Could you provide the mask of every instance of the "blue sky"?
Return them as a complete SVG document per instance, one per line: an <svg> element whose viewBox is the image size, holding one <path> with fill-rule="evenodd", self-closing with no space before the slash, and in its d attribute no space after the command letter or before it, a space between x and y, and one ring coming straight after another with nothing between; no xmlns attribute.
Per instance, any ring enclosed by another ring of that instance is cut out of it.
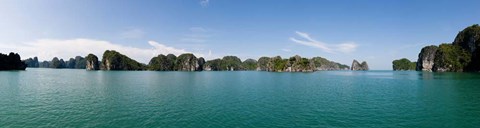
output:
<svg viewBox="0 0 480 128"><path fill-rule="evenodd" d="M416 60L421 47L428 45L452 42L458 32L466 27L480 22L480 0L465 1L423 0L419 1L401 0L377 0L363 1L331 0L251 0L159 0L143 1L111 0L89 0L75 1L53 0L36 1L18 0L0 1L0 52L19 52L23 58L37 56L42 60L49 60L55 56L67 59L76 55L84 55L94 53L100 56L104 50L114 49L126 54L144 63L157 54L192 52L197 55L210 59L234 54L242 59L278 55L285 57L296 55L307 57L321 56L331 60L350 65L353 59L368 62L371 69L382 70L390 70L392 60L402 58Z"/></svg>

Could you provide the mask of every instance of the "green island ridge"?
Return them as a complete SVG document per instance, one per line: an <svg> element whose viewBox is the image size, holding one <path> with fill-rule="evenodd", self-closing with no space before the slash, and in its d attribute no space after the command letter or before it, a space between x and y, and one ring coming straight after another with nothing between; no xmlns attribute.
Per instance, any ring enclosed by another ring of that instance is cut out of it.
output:
<svg viewBox="0 0 480 128"><path fill-rule="evenodd" d="M452 43L443 43L438 46L432 45L423 47L419 53L417 62L412 62L404 58L399 60L395 60L392 62L393 66L393 70L413 70L422 71L445 72L476 72L480 71L480 31L480 27L477 23L473 25L468 27L459 32L456 37Z"/></svg>
<svg viewBox="0 0 480 128"><path fill-rule="evenodd" d="M257 60L253 59L247 59L243 61L239 58L235 56L224 56L223 58L219 58L206 61L203 57L197 58L194 54L186 53L176 56L172 54L165 55L161 54L152 58L148 64L144 64L130 58L129 57L114 50L106 50L100 62L95 54L90 54L85 57L78 56L67 61L55 57L50 61L39 62L37 57L27 59L23 61L26 65L26 67L37 68L77 69L96 70L139 70L162 71L258 71L281 72L309 72L325 70L368 70L368 66L365 61L360 65L355 59L352 64L352 68L346 65L331 61L321 57L305 58L298 55L288 58L283 58L279 56L271 57L261 57Z"/></svg>

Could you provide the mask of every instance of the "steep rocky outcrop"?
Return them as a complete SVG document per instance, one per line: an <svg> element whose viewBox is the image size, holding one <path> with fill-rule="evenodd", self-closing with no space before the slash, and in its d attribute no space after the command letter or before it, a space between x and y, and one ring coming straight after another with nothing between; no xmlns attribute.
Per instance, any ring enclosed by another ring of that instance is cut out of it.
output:
<svg viewBox="0 0 480 128"><path fill-rule="evenodd" d="M274 72L282 72L286 70L287 69L286 65L287 67L287 61L288 61L287 59L283 59L279 56L275 56L275 57L270 58L270 60L267 64L267 71Z"/></svg>
<svg viewBox="0 0 480 128"><path fill-rule="evenodd" d="M267 71L268 69L268 63L270 60L270 58L268 57L260 57L257 62L257 69L255 70L260 71Z"/></svg>
<svg viewBox="0 0 480 128"><path fill-rule="evenodd" d="M219 71L221 70L220 66L221 67L222 60L220 59L214 59L212 60L206 61L206 62L203 67L205 71Z"/></svg>
<svg viewBox="0 0 480 128"><path fill-rule="evenodd" d="M451 44L445 43L440 45L439 47L435 46L428 46L423 48L419 55L419 58L417 62L417 70L429 71L440 72L452 72L475 71L480 71L480 49L479 51L480 43L480 25L476 24L466 28L458 33L455 39Z"/></svg>
<svg viewBox="0 0 480 128"><path fill-rule="evenodd" d="M89 54L85 57L86 65L86 70L98 70L100 69L100 65L98 59L98 57L93 54Z"/></svg>
<svg viewBox="0 0 480 128"><path fill-rule="evenodd" d="M196 69L198 69L200 65L198 63L198 59L193 54L189 53L185 53L178 56L176 60L175 70L178 71L196 71Z"/></svg>
<svg viewBox="0 0 480 128"><path fill-rule="evenodd" d="M0 70L25 70L27 66L24 62L22 62L20 55L12 52L7 55L5 54L1 54L0 52Z"/></svg>
<svg viewBox="0 0 480 128"><path fill-rule="evenodd" d="M106 50L103 55L101 69L106 70L145 70L146 68L146 66L128 57L113 50Z"/></svg>
<svg viewBox="0 0 480 128"><path fill-rule="evenodd" d="M27 63L27 67L32 68L37 68L41 65L40 64L37 57L33 57L35 58L29 58L25 60L24 61L26 65Z"/></svg>
<svg viewBox="0 0 480 128"><path fill-rule="evenodd" d="M473 25L468 27L458 33L455 39L452 44L455 45L460 46L471 54L471 62L465 68L465 70L470 71L480 71L480 27L477 23Z"/></svg>
<svg viewBox="0 0 480 128"><path fill-rule="evenodd" d="M204 70L204 66L206 62L204 58L203 57L199 57L201 58L198 58L198 65L199 65L196 70L197 71L203 71Z"/></svg>
<svg viewBox="0 0 480 128"><path fill-rule="evenodd" d="M416 68L417 71L432 71L434 65L434 61L438 47L434 45L430 45L432 46L427 46L423 48L422 49L418 56L419 57L417 61Z"/></svg>
<svg viewBox="0 0 480 128"><path fill-rule="evenodd" d="M369 68L367 62L363 61L364 62L360 63L356 60L353 60L351 68L351 70L369 70Z"/></svg>

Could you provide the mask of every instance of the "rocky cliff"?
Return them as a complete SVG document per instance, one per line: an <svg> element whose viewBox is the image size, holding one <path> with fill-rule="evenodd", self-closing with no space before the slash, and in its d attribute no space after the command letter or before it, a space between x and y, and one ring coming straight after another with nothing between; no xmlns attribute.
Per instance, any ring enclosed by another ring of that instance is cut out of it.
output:
<svg viewBox="0 0 480 128"><path fill-rule="evenodd" d="M432 71L434 65L434 61L436 53L439 47L432 45L431 46L427 46L421 49L421 52L419 53L417 62L416 69L418 71Z"/></svg>
<svg viewBox="0 0 480 128"><path fill-rule="evenodd" d="M452 44L455 45L460 46L471 54L471 62L465 68L465 70L470 71L480 71L480 48L479 50L480 44L480 27L477 23L473 25L468 27L458 33Z"/></svg>
<svg viewBox="0 0 480 128"><path fill-rule="evenodd" d="M417 70L429 71L440 72L452 72L475 71L480 71L480 52L479 48L480 44L480 26L477 24L470 26L459 32L454 40L451 44L445 43L440 45L440 47L434 46L428 46L421 49L417 63Z"/></svg>
<svg viewBox="0 0 480 128"><path fill-rule="evenodd" d="M99 60L98 62L98 57L92 54L88 54L85 58L86 64L86 70L98 70L100 69Z"/></svg>
<svg viewBox="0 0 480 128"><path fill-rule="evenodd" d="M351 70L369 70L369 68L367 62L363 61L364 62L360 63L356 60L353 60L351 68Z"/></svg>
<svg viewBox="0 0 480 128"><path fill-rule="evenodd" d="M195 70L199 69L198 59L192 54L190 53L186 53L178 56L176 60L175 70L178 71L197 71Z"/></svg>

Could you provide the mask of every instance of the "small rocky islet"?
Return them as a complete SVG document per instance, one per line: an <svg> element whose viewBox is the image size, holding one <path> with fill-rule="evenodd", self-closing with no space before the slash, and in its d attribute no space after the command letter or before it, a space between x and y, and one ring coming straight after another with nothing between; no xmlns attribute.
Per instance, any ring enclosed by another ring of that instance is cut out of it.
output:
<svg viewBox="0 0 480 128"><path fill-rule="evenodd" d="M186 53L176 56L172 54L165 55L161 54L152 58L148 64L144 64L130 58L129 57L114 50L106 50L103 55L101 62L95 54L89 54L85 57L78 56L65 61L56 57L49 61L39 62L37 57L22 60L26 67L37 68L55 68L59 69L64 68L94 70L139 70L162 71L246 71L250 70L276 72L311 72L325 70L368 70L368 66L366 62L359 63L358 61L354 60L351 67L346 65L331 61L321 57L305 58L298 55L288 58L283 58L279 56L271 57L261 57L257 60L253 59L247 59L243 61L239 58L235 56L223 56L225 57L206 61L203 57L197 58L194 54ZM22 62L19 57L17 61Z"/></svg>
<svg viewBox="0 0 480 128"><path fill-rule="evenodd" d="M480 27L477 23L473 25L468 27L459 32L456 37L452 43L445 43L438 45L440 46L432 45L423 47L419 53L417 62L410 62L410 60L403 58L392 62L393 66L393 70L415 70L420 71L443 72L480 72ZM415 66L411 65L415 64Z"/></svg>

